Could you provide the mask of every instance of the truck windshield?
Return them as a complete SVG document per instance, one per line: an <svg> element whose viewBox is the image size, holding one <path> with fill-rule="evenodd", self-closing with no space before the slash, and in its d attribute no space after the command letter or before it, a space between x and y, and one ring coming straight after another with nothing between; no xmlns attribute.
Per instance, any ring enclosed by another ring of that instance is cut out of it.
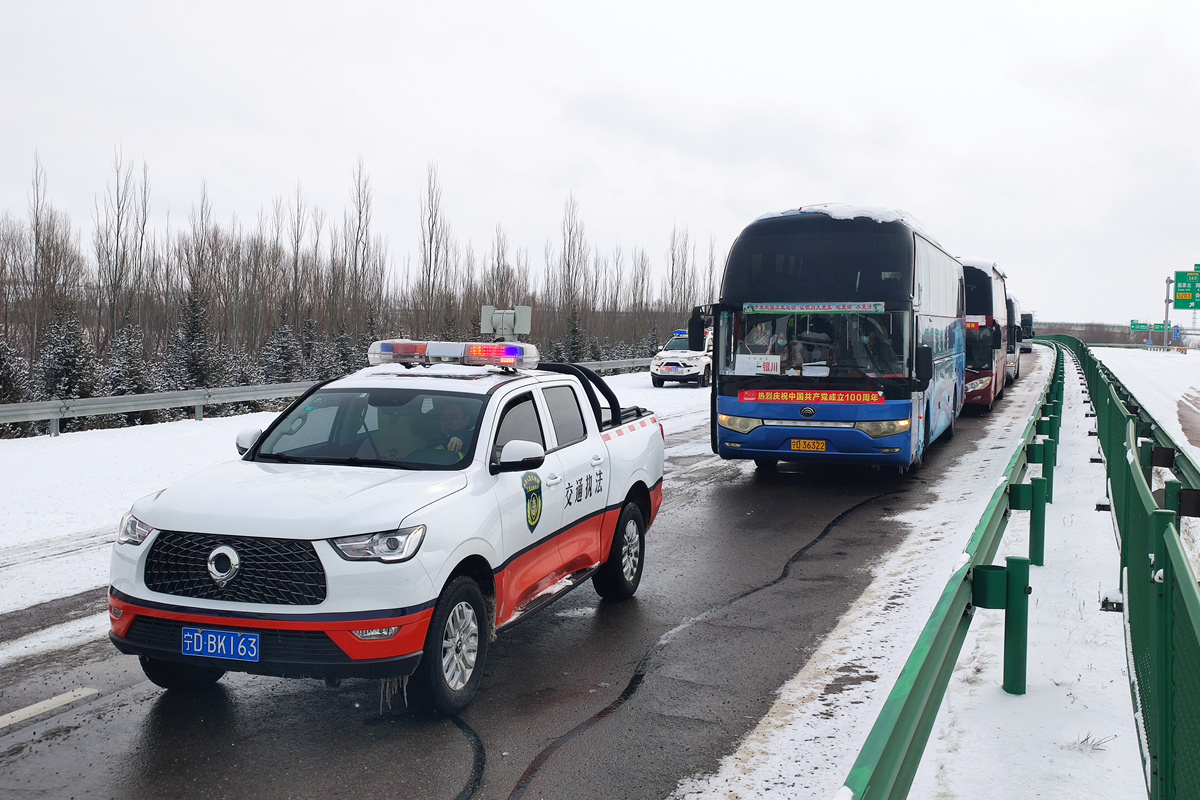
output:
<svg viewBox="0 0 1200 800"><path fill-rule="evenodd" d="M421 469L456 469L469 462L475 446L475 434L486 399L476 395L388 388L363 390L321 390L307 397L274 426L255 455L255 460Z"/></svg>
<svg viewBox="0 0 1200 800"><path fill-rule="evenodd" d="M758 312L748 310L739 315L740 319L735 325L733 347L721 369L725 374L746 375L788 375L817 378L830 377L863 376L873 378L906 378L908 373L906 355L909 349L904 322L908 312L842 313Z"/></svg>

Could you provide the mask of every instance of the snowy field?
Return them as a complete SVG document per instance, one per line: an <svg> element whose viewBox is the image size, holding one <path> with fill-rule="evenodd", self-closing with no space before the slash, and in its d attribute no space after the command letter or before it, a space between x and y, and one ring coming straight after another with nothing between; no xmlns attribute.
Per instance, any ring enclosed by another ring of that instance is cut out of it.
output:
<svg viewBox="0 0 1200 800"><path fill-rule="evenodd" d="M1147 351L1127 348L1095 347L1092 352L1151 413L1180 448L1185 450L1195 463L1200 464L1200 351Z"/></svg>
<svg viewBox="0 0 1200 800"><path fill-rule="evenodd" d="M911 797L1146 797L1128 689L1120 615L1099 612L1099 593L1116 585L1117 548L1109 516L1095 512L1095 500L1105 492L1102 466L1088 462L1097 451L1079 382L1070 366L1054 502L1047 510L1047 566L1033 569L1027 695L1011 697L1002 691L1002 612L981 611L974 621ZM1051 361L1040 346L1024 361L1024 378L1008 390L979 445L930 484L937 502L896 518L915 531L875 569L875 580L797 677L779 689L777 704L715 774L685 778L673 798L834 798L999 479L1028 417L1013 411L1041 393ZM134 500L202 468L236 457L233 441L240 429L265 426L271 413L0 442L0 505L7 511L0 525L0 610L9 611L103 586L116 522ZM708 392L683 385L653 389L645 372L610 379L622 402L655 409L668 433L667 491L673 480L686 480L686 467L712 457L708 443ZM0 645L0 664L35 652L102 637L108 628L104 614ZM1120 368L1112 367L1157 417L1174 416L1179 397L1200 392L1200 367L1180 389L1172 383L1157 402L1143 396ZM1025 553L1028 512L1014 512L997 559ZM1104 351L1129 353L1129 374L1157 385L1157 352ZM1184 356L1164 365L1174 381Z"/></svg>

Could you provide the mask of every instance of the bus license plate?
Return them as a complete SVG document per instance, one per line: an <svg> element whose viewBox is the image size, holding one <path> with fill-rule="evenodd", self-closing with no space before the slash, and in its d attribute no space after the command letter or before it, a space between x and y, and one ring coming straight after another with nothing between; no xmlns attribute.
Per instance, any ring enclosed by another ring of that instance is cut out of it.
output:
<svg viewBox="0 0 1200 800"><path fill-rule="evenodd" d="M182 654L187 655L257 662L259 658L259 634L217 630L189 628L184 627L182 634Z"/></svg>
<svg viewBox="0 0 1200 800"><path fill-rule="evenodd" d="M800 439L791 439L791 448L793 451L826 452L826 440Z"/></svg>

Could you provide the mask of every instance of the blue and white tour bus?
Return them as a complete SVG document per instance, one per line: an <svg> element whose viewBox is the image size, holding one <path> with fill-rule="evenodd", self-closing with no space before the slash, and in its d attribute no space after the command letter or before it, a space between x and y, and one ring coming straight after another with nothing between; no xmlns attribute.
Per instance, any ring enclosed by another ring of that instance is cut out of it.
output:
<svg viewBox="0 0 1200 800"><path fill-rule="evenodd" d="M832 462L896 466L903 472L921 463L926 448L940 436L951 437L964 401L965 347L963 268L910 215L895 209L826 204L764 215L745 228L730 249L718 304L694 310L688 333L702 343L706 314L711 316L714 340L711 433L713 450L724 459L753 459L760 469L774 469L779 461Z"/></svg>

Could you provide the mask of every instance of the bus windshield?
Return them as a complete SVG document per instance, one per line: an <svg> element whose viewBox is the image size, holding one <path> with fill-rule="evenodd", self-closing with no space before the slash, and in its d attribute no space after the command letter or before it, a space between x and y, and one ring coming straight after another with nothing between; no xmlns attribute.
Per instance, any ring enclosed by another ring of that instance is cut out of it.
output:
<svg viewBox="0 0 1200 800"><path fill-rule="evenodd" d="M973 328L968 327L965 337L966 359L966 368L974 370L992 370L994 366L994 329L985 325L979 325Z"/></svg>
<svg viewBox="0 0 1200 800"><path fill-rule="evenodd" d="M906 334L909 312L851 311L828 313L806 311L801 305L790 309L781 303L774 309L764 308L764 304L747 304L733 328L733 342L720 372L737 375L786 375L816 378L836 377L905 378L908 374L906 354L910 351ZM834 306L856 306L861 304L827 304Z"/></svg>

